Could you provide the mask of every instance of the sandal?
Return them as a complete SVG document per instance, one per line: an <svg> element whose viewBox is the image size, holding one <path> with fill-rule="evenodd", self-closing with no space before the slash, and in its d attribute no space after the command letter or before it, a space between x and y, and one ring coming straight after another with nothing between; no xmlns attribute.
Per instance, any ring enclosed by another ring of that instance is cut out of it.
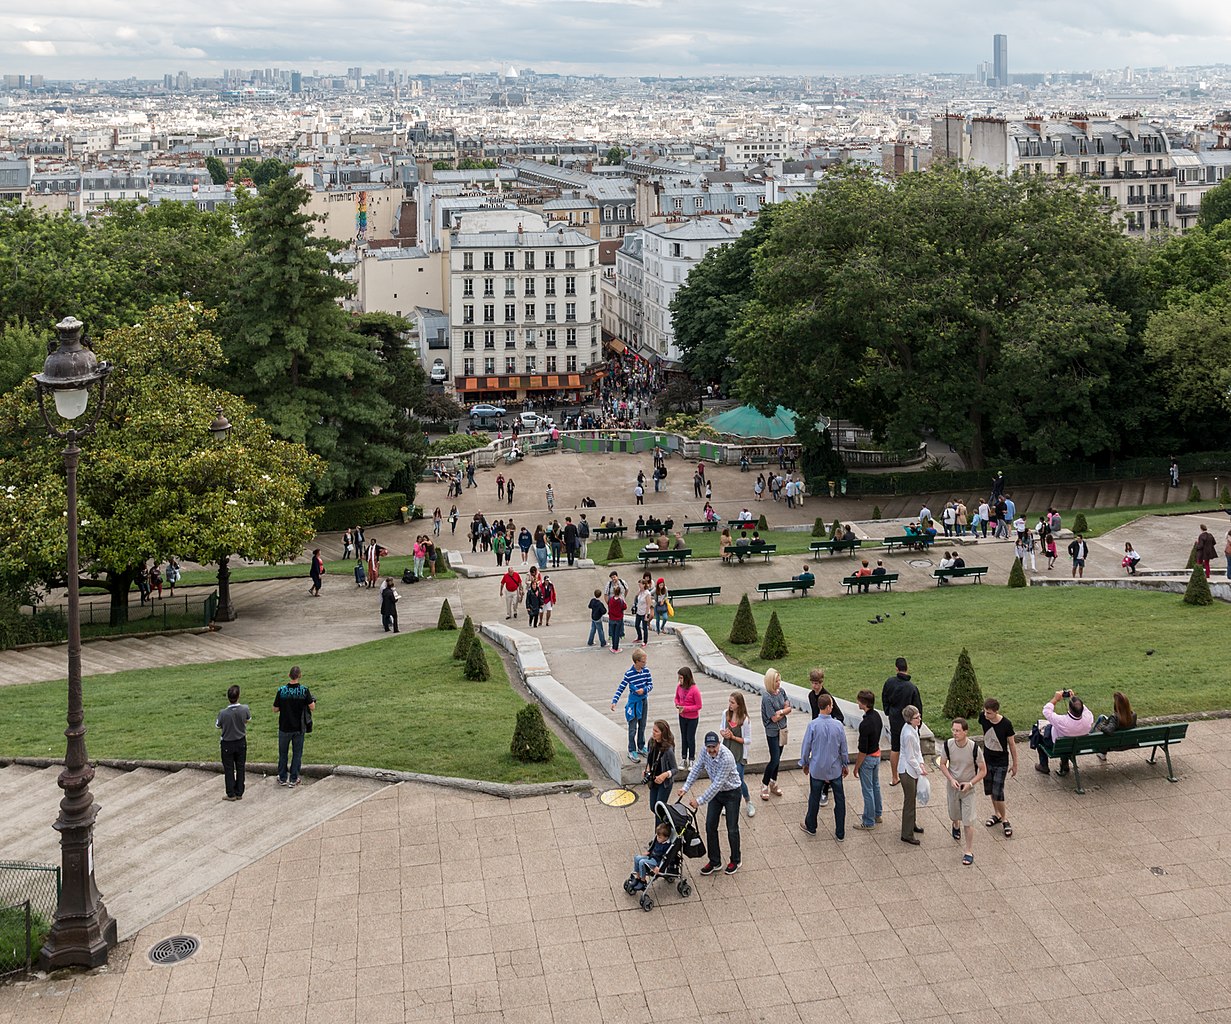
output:
<svg viewBox="0 0 1231 1024"><path fill-rule="evenodd" d="M985 826L990 828L1002 823L1002 819L998 816L993 815L990 819L985 822Z"/></svg>
<svg viewBox="0 0 1231 1024"><path fill-rule="evenodd" d="M1007 821L1003 821L1003 828L1004 834L1006 838L1011 838L1013 834L1013 830L1011 824Z"/></svg>

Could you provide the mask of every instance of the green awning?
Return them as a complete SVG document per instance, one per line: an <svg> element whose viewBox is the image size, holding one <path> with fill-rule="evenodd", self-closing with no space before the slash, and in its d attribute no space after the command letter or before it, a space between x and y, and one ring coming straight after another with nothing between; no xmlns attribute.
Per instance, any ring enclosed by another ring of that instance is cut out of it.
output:
<svg viewBox="0 0 1231 1024"><path fill-rule="evenodd" d="M711 416L706 422L714 429L721 433L748 439L776 440L794 437L796 432L795 414L781 406L777 407L773 416L767 417L751 406L742 406Z"/></svg>

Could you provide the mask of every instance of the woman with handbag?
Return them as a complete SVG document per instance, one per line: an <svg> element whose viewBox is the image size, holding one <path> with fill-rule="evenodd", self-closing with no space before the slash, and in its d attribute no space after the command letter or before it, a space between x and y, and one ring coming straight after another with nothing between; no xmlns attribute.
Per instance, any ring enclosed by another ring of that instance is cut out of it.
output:
<svg viewBox="0 0 1231 1024"><path fill-rule="evenodd" d="M918 834L923 833L924 829L916 824L916 802L921 784L927 784L927 773L922 756L919 732L922 721L920 710L911 704L903 709L903 727L901 735L899 762L899 771L903 800L901 831L901 841L916 846L920 845Z"/></svg>
<svg viewBox="0 0 1231 1024"><path fill-rule="evenodd" d="M643 778L649 789L649 801L652 814L656 814L656 808L659 801L669 804L673 781L677 767L674 737L667 722L657 719L652 726L650 742L647 749L647 764Z"/></svg>
<svg viewBox="0 0 1231 1024"><path fill-rule="evenodd" d="M787 740L787 720L792 708L781 686L781 676L777 669L771 667L764 675L764 691L761 701L761 715L768 745L769 759L762 776L761 799L768 802L770 795L783 796L777 781L782 752Z"/></svg>

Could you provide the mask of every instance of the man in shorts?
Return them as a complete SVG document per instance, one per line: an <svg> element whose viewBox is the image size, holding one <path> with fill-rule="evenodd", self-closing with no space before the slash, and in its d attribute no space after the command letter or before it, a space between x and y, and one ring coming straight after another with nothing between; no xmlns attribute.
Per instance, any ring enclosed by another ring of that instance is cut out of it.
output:
<svg viewBox="0 0 1231 1024"><path fill-rule="evenodd" d="M898 766L901 743L901 734L904 723L902 713L904 708L909 705L913 706L922 713L923 708L920 694L917 687L911 680L906 659L899 656L895 661L896 674L887 679L882 690L882 706L889 723L891 746L890 760L891 768L891 787L899 784Z"/></svg>
<svg viewBox="0 0 1231 1024"><path fill-rule="evenodd" d="M984 733L984 752L987 769L983 781L985 795L991 798L994 815L984 823L989 829L1001 824L1006 839L1014 834L1007 816L1005 797L1005 783L1008 776L1016 777L1018 769L1018 758L1012 722L1000 714L998 699L988 697L984 702L984 709L979 718L979 724Z"/></svg>
<svg viewBox="0 0 1231 1024"><path fill-rule="evenodd" d="M985 758L979 755L978 746L969 738L967 720L961 717L952 719L952 738L944 741L938 767L948 782L946 790L949 817L951 821L951 833L955 841L966 839L962 864L970 867L974 863L973 846L973 828L975 817L975 787L977 782L985 777L987 769Z"/></svg>

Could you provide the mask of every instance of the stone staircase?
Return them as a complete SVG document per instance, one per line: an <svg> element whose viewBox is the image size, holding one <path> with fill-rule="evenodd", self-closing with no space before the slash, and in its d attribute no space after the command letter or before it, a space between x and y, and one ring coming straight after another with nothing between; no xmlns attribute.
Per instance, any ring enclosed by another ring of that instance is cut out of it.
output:
<svg viewBox="0 0 1231 1024"><path fill-rule="evenodd" d="M382 789L385 783L332 775L316 781L305 777L295 790L279 787L276 778L248 774L243 801L226 802L221 774L190 769L171 772L145 768L127 771L99 766L91 789L100 808L95 829L96 881L123 940L235 872ZM40 769L12 764L0 769L0 860L60 864L58 834L52 829L62 794L56 782L61 766Z"/></svg>
<svg viewBox="0 0 1231 1024"><path fill-rule="evenodd" d="M266 657L276 653L259 645L217 632L204 633L184 633L143 638L131 637L90 641L82 647L82 673L87 676L151 667ZM67 678L67 645L0 651L0 686Z"/></svg>

